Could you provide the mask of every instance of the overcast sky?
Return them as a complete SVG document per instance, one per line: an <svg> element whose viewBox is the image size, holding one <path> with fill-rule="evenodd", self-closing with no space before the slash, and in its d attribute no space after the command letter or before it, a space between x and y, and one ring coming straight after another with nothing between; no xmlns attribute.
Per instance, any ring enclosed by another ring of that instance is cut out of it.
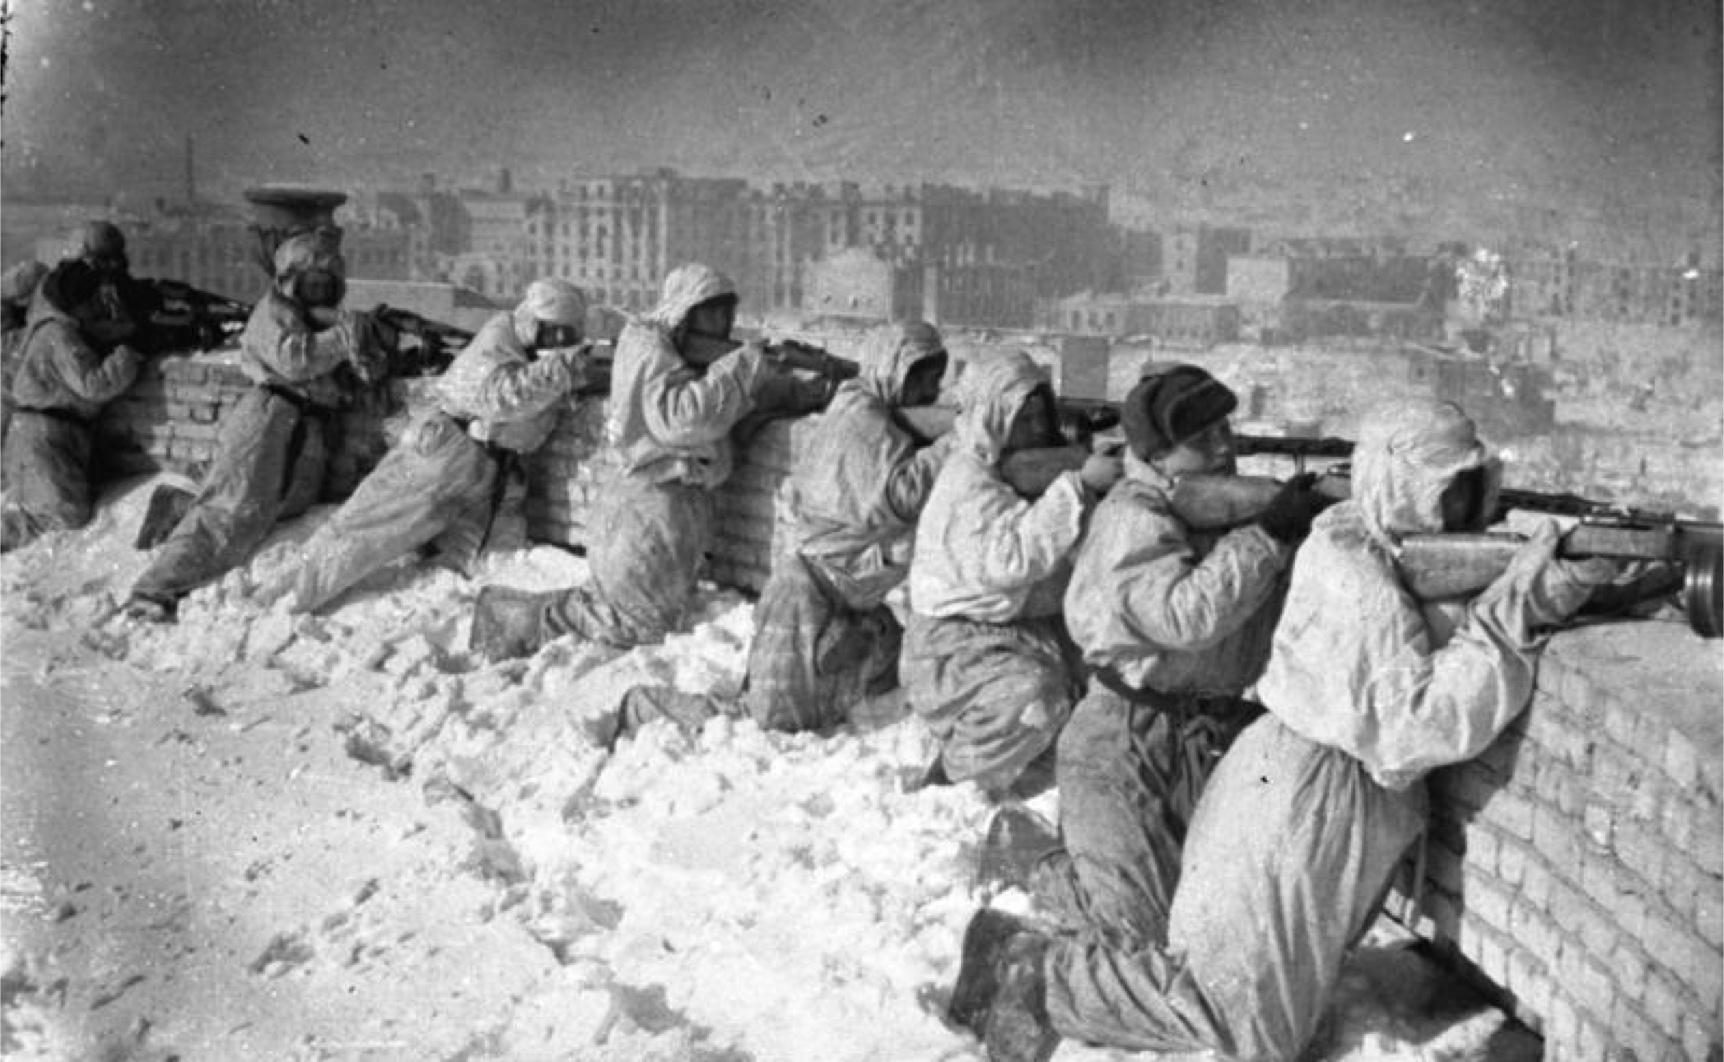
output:
<svg viewBox="0 0 1724 1062"><path fill-rule="evenodd" d="M559 176L667 164L691 173L777 179L933 179L1046 187L1107 180L1115 189L1411 181L1413 190L1457 198L1543 196L1593 210L1645 200L1715 210L1720 188L1719 7L1715 0L816 0L788 4L752 0L11 0L2 191L150 189L156 195L181 189L185 136L196 136L200 192L223 198L261 180L407 184L427 170L470 183L509 164L525 188L551 187Z"/></svg>

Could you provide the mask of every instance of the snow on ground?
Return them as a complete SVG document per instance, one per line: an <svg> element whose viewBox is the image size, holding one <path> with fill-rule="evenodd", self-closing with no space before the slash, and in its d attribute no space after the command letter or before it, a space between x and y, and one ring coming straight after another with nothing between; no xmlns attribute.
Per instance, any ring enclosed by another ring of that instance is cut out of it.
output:
<svg viewBox="0 0 1724 1062"><path fill-rule="evenodd" d="M91 528L48 538L2 560L4 678L0 853L0 1047L19 1058L236 1059L940 1060L980 1058L974 1039L942 1019L967 918L986 899L1022 910L1026 896L981 897L970 882L989 808L971 786L908 792L932 748L926 730L891 697L871 706L862 722L827 736L764 734L749 721L719 720L694 737L655 723L607 755L588 742L583 727L643 681L732 695L740 684L753 607L737 594L704 586L692 629L659 647L623 653L562 639L529 660L480 665L464 649L472 601L484 583L553 587L581 580L585 562L549 546L495 554L475 579L401 564L376 575L320 617L292 617L257 593L290 564L324 510L279 528L255 562L186 601L178 626L137 625L116 607L148 558L129 547L155 479L111 489ZM1537 1041L1425 964L1385 923L1348 969L1332 1023L1313 1056L1337 1059L1535 1058ZM1056 1058L1095 1061L1129 1055L1066 1042ZM1053 815L1057 793L1034 802Z"/></svg>

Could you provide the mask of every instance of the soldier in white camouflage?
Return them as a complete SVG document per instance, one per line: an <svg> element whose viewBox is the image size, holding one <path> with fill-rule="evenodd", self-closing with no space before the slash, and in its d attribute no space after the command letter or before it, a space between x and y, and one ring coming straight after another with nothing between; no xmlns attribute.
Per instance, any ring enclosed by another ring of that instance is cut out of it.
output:
<svg viewBox="0 0 1724 1062"><path fill-rule="evenodd" d="M0 550L16 549L48 531L80 528L90 521L93 499L90 477L94 421L104 405L124 393L138 375L141 357L127 345L103 346L96 336L105 311L101 297L101 277L87 263L71 258L50 271L41 283L23 335L10 390L14 408L6 426L2 462L6 496L0 515Z"/></svg>
<svg viewBox="0 0 1724 1062"><path fill-rule="evenodd" d="M588 377L588 345L582 341L587 300L578 288L558 278L533 281L515 310L492 317L457 357L439 381L437 407L417 420L343 505L305 544L302 563L263 593L268 599L291 590L293 611L318 611L375 570L419 548L432 552L438 563L468 574L486 544L507 495L507 482L525 475L519 459L539 449Z"/></svg>
<svg viewBox="0 0 1724 1062"><path fill-rule="evenodd" d="M1286 600L1256 692L1267 712L1246 727L1211 773L1190 821L1162 944L1112 934L1100 923L1058 933L990 908L977 913L967 931L951 1016L981 1034L992 1061L1046 1062L1062 1037L1128 1050L1291 1062L1306 1051L1339 983L1343 959L1375 918L1391 877L1427 820L1426 776L1434 769L1478 756L1527 707L1546 629L1575 613L1595 587L1618 574L1613 561L1557 559L1555 524L1539 529L1498 579L1474 597L1423 603L1408 591L1395 562L1399 535L1478 529L1493 506L1500 466L1477 436L1473 422L1451 403L1391 403L1366 414L1354 453L1353 496L1317 516L1294 562Z"/></svg>
<svg viewBox="0 0 1724 1062"><path fill-rule="evenodd" d="M224 417L217 438L217 454L199 492L133 588L126 612L138 618L160 622L173 621L182 598L248 561L279 520L299 515L321 498L329 454L328 426L333 414L351 402L357 385L382 380L391 339L371 315L340 308L346 287L343 259L308 234L285 239L274 253L275 283L256 305L240 339L240 368L255 384Z"/></svg>
<svg viewBox="0 0 1724 1062"><path fill-rule="evenodd" d="M733 464L732 429L754 409L762 384L773 372L769 354L758 341L737 345L730 339L738 297L732 281L702 264L688 264L675 268L665 279L663 297L653 312L626 325L616 350L606 431L607 445L621 462L603 489L591 522L587 553L591 576L587 584L548 594L488 586L476 601L471 646L486 658L497 659L529 655L563 633L623 648L657 643L680 626L715 531L714 491L729 477ZM699 351L725 351L710 360Z"/></svg>

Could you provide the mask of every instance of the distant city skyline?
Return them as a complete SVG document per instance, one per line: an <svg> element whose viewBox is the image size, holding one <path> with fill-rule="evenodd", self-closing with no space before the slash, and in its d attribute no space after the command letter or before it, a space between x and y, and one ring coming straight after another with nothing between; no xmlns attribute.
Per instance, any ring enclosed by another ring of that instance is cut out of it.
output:
<svg viewBox="0 0 1724 1062"><path fill-rule="evenodd" d="M1692 239L1716 227L1721 196L1719 8L1701 0L1316 0L1306 3L1091 0L823 0L772 7L737 0L694 6L663 0L489 4L399 0L91 0L12 3L0 191L9 198L53 192L176 197L183 190L185 137L196 137L200 193L236 203L241 187L266 181L402 188L427 171L468 186L509 165L522 189L553 189L558 179L668 165L690 174L773 180L933 180L977 186L1072 188L1089 183L1196 210L1313 211L1417 227L1537 202L1585 216L1647 218Z"/></svg>

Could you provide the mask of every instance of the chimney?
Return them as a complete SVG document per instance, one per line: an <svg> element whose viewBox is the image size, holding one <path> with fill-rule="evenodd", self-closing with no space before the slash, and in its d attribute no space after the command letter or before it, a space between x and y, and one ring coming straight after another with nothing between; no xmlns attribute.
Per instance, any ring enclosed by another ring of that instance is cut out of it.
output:
<svg viewBox="0 0 1724 1062"><path fill-rule="evenodd" d="M273 255L278 245L288 237L302 233L313 233L323 249L336 254L340 253L342 230L334 222L334 210L349 198L343 192L289 185L264 185L244 190L244 197L252 205L253 223L251 227L259 242L258 262L267 274L273 275Z"/></svg>
<svg viewBox="0 0 1724 1062"><path fill-rule="evenodd" d="M185 195L188 208L195 207L197 200L195 181L195 166L194 139L192 135L188 134L185 140Z"/></svg>

